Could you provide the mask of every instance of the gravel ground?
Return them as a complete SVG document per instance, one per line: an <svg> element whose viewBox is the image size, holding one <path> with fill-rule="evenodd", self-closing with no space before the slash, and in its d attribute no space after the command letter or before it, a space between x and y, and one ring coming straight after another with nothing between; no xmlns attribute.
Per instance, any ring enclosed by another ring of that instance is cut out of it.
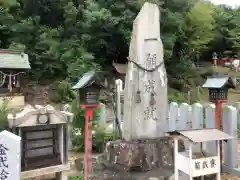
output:
<svg viewBox="0 0 240 180"><path fill-rule="evenodd" d="M76 171L74 167L74 160L77 158L81 157L84 154L80 153L77 153L73 152L75 153L70 152L69 161L70 159L71 168L74 168L70 171L74 171L70 173L71 175L72 173L74 177L74 174L78 174L78 172L74 172ZM228 174L224 174L221 176L221 180L240 180L240 177L238 177L232 176ZM27 180L49 180L55 177L53 176L55 175L50 174L52 175L48 175L40 177L33 178L29 179L24 179Z"/></svg>
<svg viewBox="0 0 240 180"><path fill-rule="evenodd" d="M221 178L221 180L240 180L240 177L232 176L228 174L223 174Z"/></svg>

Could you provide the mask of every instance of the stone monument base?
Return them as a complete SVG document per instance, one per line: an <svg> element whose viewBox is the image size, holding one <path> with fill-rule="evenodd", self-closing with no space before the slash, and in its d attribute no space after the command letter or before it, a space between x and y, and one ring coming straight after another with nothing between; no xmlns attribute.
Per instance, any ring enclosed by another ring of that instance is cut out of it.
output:
<svg viewBox="0 0 240 180"><path fill-rule="evenodd" d="M128 141L120 140L109 142L107 144L104 160L102 163L104 167L101 172L98 173L90 178L88 179L95 180L149 180L161 180L168 179L174 174L173 163L174 165L173 148L173 140L167 137L161 137L163 138L151 139L141 139ZM183 151L185 149L181 141L179 145Z"/></svg>

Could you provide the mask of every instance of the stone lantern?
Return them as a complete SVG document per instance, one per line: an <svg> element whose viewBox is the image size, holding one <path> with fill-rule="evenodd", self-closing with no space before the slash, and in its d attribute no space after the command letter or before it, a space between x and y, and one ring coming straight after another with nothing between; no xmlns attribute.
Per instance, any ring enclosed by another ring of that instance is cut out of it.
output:
<svg viewBox="0 0 240 180"><path fill-rule="evenodd" d="M217 65L217 58L218 60L217 53L215 51L212 55L212 57L214 64L215 68Z"/></svg>

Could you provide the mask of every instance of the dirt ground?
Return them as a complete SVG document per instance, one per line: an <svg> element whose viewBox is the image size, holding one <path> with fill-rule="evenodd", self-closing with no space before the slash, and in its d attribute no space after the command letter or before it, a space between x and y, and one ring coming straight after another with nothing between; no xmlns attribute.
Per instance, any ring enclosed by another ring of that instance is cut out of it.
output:
<svg viewBox="0 0 240 180"><path fill-rule="evenodd" d="M240 177L230 176L232 175L227 174L223 174L221 178L223 180L240 180Z"/></svg>
<svg viewBox="0 0 240 180"><path fill-rule="evenodd" d="M75 176L79 175L80 172L76 171L74 164L74 160L77 158L82 157L83 155L82 153L70 152L69 161L69 162L71 165L71 169L69 173L66 173L73 176ZM40 177L33 178L29 179L24 179L27 180L52 180L50 179L54 178L54 175L53 174L49 175L48 175ZM224 174L221 176L221 180L240 180L240 177L238 177L232 176L228 174Z"/></svg>

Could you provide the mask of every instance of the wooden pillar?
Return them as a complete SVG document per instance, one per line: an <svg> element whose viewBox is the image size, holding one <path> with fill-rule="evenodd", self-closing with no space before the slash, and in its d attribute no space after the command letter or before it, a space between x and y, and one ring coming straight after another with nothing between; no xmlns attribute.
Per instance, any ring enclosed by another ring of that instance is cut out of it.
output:
<svg viewBox="0 0 240 180"><path fill-rule="evenodd" d="M89 108L86 108L85 121L85 134L84 141L85 139L84 148L84 180L87 180L89 175L91 175L92 171L92 113L93 109Z"/></svg>
<svg viewBox="0 0 240 180"><path fill-rule="evenodd" d="M174 154L175 160L174 158L175 164L174 168L176 168L174 170L175 176L174 180L178 180L179 178L178 162L178 141L177 137L174 137Z"/></svg>
<svg viewBox="0 0 240 180"><path fill-rule="evenodd" d="M219 159L221 154L220 145L220 141L217 141L217 155ZM218 167L219 169L219 171L216 176L216 180L220 180L221 178L221 170L220 172L221 167L221 163L218 163L220 167Z"/></svg>
<svg viewBox="0 0 240 180"><path fill-rule="evenodd" d="M190 143L189 146L189 167L192 167L192 151L193 153L192 148L192 143L188 142ZM192 173L190 169L189 174L189 179L192 180L193 180Z"/></svg>
<svg viewBox="0 0 240 180"><path fill-rule="evenodd" d="M119 123L119 127L121 124L122 119L121 114L121 104L120 100L121 96L121 93L123 89L122 86L124 85L122 85L123 83L121 79L117 79L115 82L116 86L116 113L117 119ZM114 135L115 135L114 139L116 139L119 134L117 134L117 132L118 128L115 119L113 122L113 127Z"/></svg>
<svg viewBox="0 0 240 180"><path fill-rule="evenodd" d="M237 168L238 166L238 140L237 129L238 131L237 124L237 112L236 108L232 106L227 106L229 107L224 108L223 115L223 131L233 137L235 138L228 141L224 146L224 165L231 169L233 168Z"/></svg>

